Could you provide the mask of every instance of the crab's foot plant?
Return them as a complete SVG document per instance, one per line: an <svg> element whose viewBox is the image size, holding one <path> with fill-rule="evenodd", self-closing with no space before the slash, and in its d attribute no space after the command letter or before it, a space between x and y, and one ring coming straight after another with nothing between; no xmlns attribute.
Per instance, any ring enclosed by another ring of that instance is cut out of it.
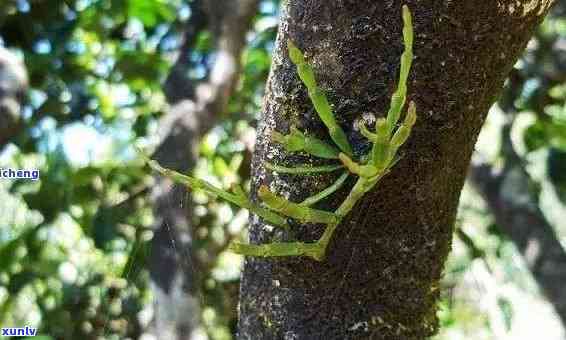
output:
<svg viewBox="0 0 566 340"><path fill-rule="evenodd" d="M313 243L297 242L279 242L256 245L233 242L229 249L238 254L261 257L307 256L319 261L323 259L330 241L336 228L357 202L389 172L397 161L397 151L407 141L417 117L414 101L409 103L403 121L399 124L402 112L406 106L407 82L413 58L413 31L411 14L407 6L403 6L403 35L405 49L401 57L398 86L392 97L389 110L386 117L377 119L373 131L363 123L358 126L361 133L372 145L370 153L356 159L345 133L337 123L330 104L323 90L318 87L313 69L306 61L302 52L289 40L288 49L290 59L296 65L298 74L308 91L309 96L318 115L327 128L334 145L304 133L293 126L289 134L284 135L276 131L271 134L273 142L281 144L287 152L303 152L320 158L337 160L335 165L286 167L274 164L266 164L267 168L274 171L298 175L344 170L343 174L332 185L313 196L307 198L301 202L292 202L272 192L264 185L259 187L258 194L261 204L252 202L241 187L237 186L230 191L220 189L205 181L181 174L162 167L156 162L146 159L150 167L167 177L192 189L201 189L218 196L261 217L268 224L285 229L289 228L288 218L303 223L325 224L325 230L320 239ZM357 177L355 184L345 200L333 212L316 209L311 206L332 194L341 187L349 176Z"/></svg>

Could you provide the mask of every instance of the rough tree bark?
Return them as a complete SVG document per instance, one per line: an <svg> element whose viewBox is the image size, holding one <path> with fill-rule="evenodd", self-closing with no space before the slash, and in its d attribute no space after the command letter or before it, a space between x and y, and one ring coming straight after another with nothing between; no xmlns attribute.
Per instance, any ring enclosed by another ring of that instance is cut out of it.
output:
<svg viewBox="0 0 566 340"><path fill-rule="evenodd" d="M0 46L0 151L9 141L13 137L19 133L22 127L20 116L21 106L24 100L28 84L27 73L25 67L21 61L9 51Z"/></svg>
<svg viewBox="0 0 566 340"><path fill-rule="evenodd" d="M240 66L240 56L245 44L245 36L257 7L257 0L205 0L192 2L193 18L185 33L184 42L176 62L164 86L166 95L171 107L160 123L161 142L153 157L166 167L185 173L190 172L197 160L199 143L202 137L215 123L225 110L238 78ZM192 251L193 230L190 217L191 203L183 187L174 185L167 178L157 177L152 192L155 220L150 263L150 272L155 299L154 308L153 334L160 340L191 339L202 331L200 317L200 283L198 275L204 270ZM216 60L205 81L198 83L191 82L186 75L188 57L197 33L206 25L212 33L216 44Z"/></svg>
<svg viewBox="0 0 566 340"><path fill-rule="evenodd" d="M358 151L363 152L364 145L352 122L363 113L384 114L395 85L399 57L402 50L401 27L401 5L407 2L415 17L415 63L409 86L410 99L416 101L420 115L402 159L376 189L366 195L352 214L337 230L325 261L321 263L302 258L280 260L246 258L240 300L239 339L422 339L434 334L438 326L435 314L439 281L451 243L453 227L459 195L478 133L489 108L499 94L505 78L552 2L539 0L421 1L365 0L351 1L295 0L288 2L280 27L253 162L253 189L264 183L298 201L332 182L330 176L318 177L279 176L264 169L262 165L265 161L294 164L305 160L286 154L270 141L270 131L275 130L287 132L291 123L320 136L325 133L286 53L286 41L290 38L305 52L309 62L313 64L322 87L327 90L339 121ZM291 238L309 241L321 236L321 228L295 226L293 235L281 234L252 216L250 240L253 244ZM334 209L347 192L342 192L320 206Z"/></svg>

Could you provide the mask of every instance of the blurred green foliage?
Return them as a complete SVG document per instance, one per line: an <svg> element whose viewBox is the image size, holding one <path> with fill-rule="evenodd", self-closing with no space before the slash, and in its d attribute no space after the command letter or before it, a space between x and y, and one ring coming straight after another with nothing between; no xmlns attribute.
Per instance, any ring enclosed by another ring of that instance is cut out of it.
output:
<svg viewBox="0 0 566 340"><path fill-rule="evenodd" d="M1 40L6 46L22 55L30 78L29 105L24 112L26 130L3 152L2 166L39 168L42 177L38 183L19 182L3 183L2 195L13 201L13 206L4 206L3 211L25 210L21 214L34 216L33 221L4 217L0 223L0 307L0 325L38 325L41 333L56 339L95 339L98 335L137 338L144 332L143 313L151 301L147 272L144 268L150 236L151 210L143 196L147 174L134 159L131 145L136 139L146 135L151 123L163 110L165 102L160 85L169 68L168 54L173 52L182 18L178 13L188 12L188 7L180 1L4 1L0 7Z"/></svg>
<svg viewBox="0 0 566 340"><path fill-rule="evenodd" d="M181 45L183 29L188 21L193 19L193 1L171 0L17 0L0 3L0 42L23 58L30 78L29 103L23 114L26 129L1 153L0 167L34 167L42 170L39 182L1 182L0 219L0 326L33 325L49 339L139 338L147 328L152 311L147 263L153 218L147 197L152 180L135 155L133 144L154 144L158 119L168 110L162 86ZM203 139L197 173L226 185L249 178L249 147L254 134L250 123L259 109L270 62L270 50L274 41L278 3L265 0L255 19L242 60L243 68L237 96L231 99L227 117ZM246 216L224 204L195 193L196 249L212 269L205 276L204 320L212 338L227 338L234 321L233 309L236 303L239 258L216 261L217 250L229 236L226 232L232 216L238 216L232 234L237 234L246 222ZM214 55L211 32L200 30L188 56L188 77L196 81L205 78ZM230 304L226 300L227 294L233 296Z"/></svg>

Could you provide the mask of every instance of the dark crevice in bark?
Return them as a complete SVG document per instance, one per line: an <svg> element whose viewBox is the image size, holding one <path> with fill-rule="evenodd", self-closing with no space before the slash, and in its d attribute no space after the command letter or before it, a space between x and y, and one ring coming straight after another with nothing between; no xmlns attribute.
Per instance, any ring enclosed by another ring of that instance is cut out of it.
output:
<svg viewBox="0 0 566 340"><path fill-rule="evenodd" d="M327 259L322 264L305 258L278 259L246 258L242 282L240 302L239 339L423 339L435 333L437 328L436 307L444 262L450 249L457 204L477 135L489 108L500 92L504 79L547 10L548 2L541 1L525 2L494 0L460 2L416 1L350 1L290 0L280 26L253 162L253 189L264 183L298 201L330 184L332 176L278 176L262 167L266 161L290 165L309 160L301 156L288 155L270 141L271 130L287 132L291 124L323 138L327 136L286 53L286 42L290 37L306 54L306 58L314 67L321 86L327 91L340 123L347 133L357 152L364 152L366 146L353 127L353 121L365 112L381 116L386 112L398 70L398 60L402 50L400 6L407 2L415 16L415 65L409 82L409 97L417 103L419 117L409 142L402 150L403 158L377 188L367 195L338 229L330 246ZM321 235L321 228L314 226L295 226L290 234L267 228L258 218L252 217L250 239L252 243L294 239L312 241ZM329 210L335 208L347 193L346 188L318 207Z"/></svg>

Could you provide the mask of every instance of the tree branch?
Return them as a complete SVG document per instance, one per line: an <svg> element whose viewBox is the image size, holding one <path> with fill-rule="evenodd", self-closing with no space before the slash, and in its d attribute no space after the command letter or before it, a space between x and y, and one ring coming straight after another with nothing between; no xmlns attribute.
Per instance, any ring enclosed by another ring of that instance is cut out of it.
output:
<svg viewBox="0 0 566 340"><path fill-rule="evenodd" d="M509 134L511 123L507 123L503 129L503 147L506 163L503 169L498 171L488 164L472 165L469 178L485 200L497 223L502 232L513 241L524 259L533 276L556 311L563 324L566 325L566 291L563 286L566 281L566 252L559 241L553 228L540 209L536 198L530 190L530 177L522 165L519 157L513 149Z"/></svg>
<svg viewBox="0 0 566 340"><path fill-rule="evenodd" d="M166 167L186 174L194 167L198 156L198 146L201 138L218 120L226 110L229 97L232 95L240 70L240 56L245 44L245 36L257 7L257 0L202 0L194 3L193 18L197 23L193 22L185 32L183 47L165 85L170 109L160 122L161 143L156 150L153 157ZM169 180L158 176L152 192L155 220L155 236L152 241L152 252L150 271L156 297L156 308L155 333L161 339L189 339L193 331L198 327L200 310L198 293L200 285L198 273L202 272L201 265L194 254L192 245L193 235L190 219L190 202L186 201L187 195L185 189L175 185ZM196 84L185 76L188 56L198 30L204 28L205 22L213 33L216 43L216 59L206 80Z"/></svg>

